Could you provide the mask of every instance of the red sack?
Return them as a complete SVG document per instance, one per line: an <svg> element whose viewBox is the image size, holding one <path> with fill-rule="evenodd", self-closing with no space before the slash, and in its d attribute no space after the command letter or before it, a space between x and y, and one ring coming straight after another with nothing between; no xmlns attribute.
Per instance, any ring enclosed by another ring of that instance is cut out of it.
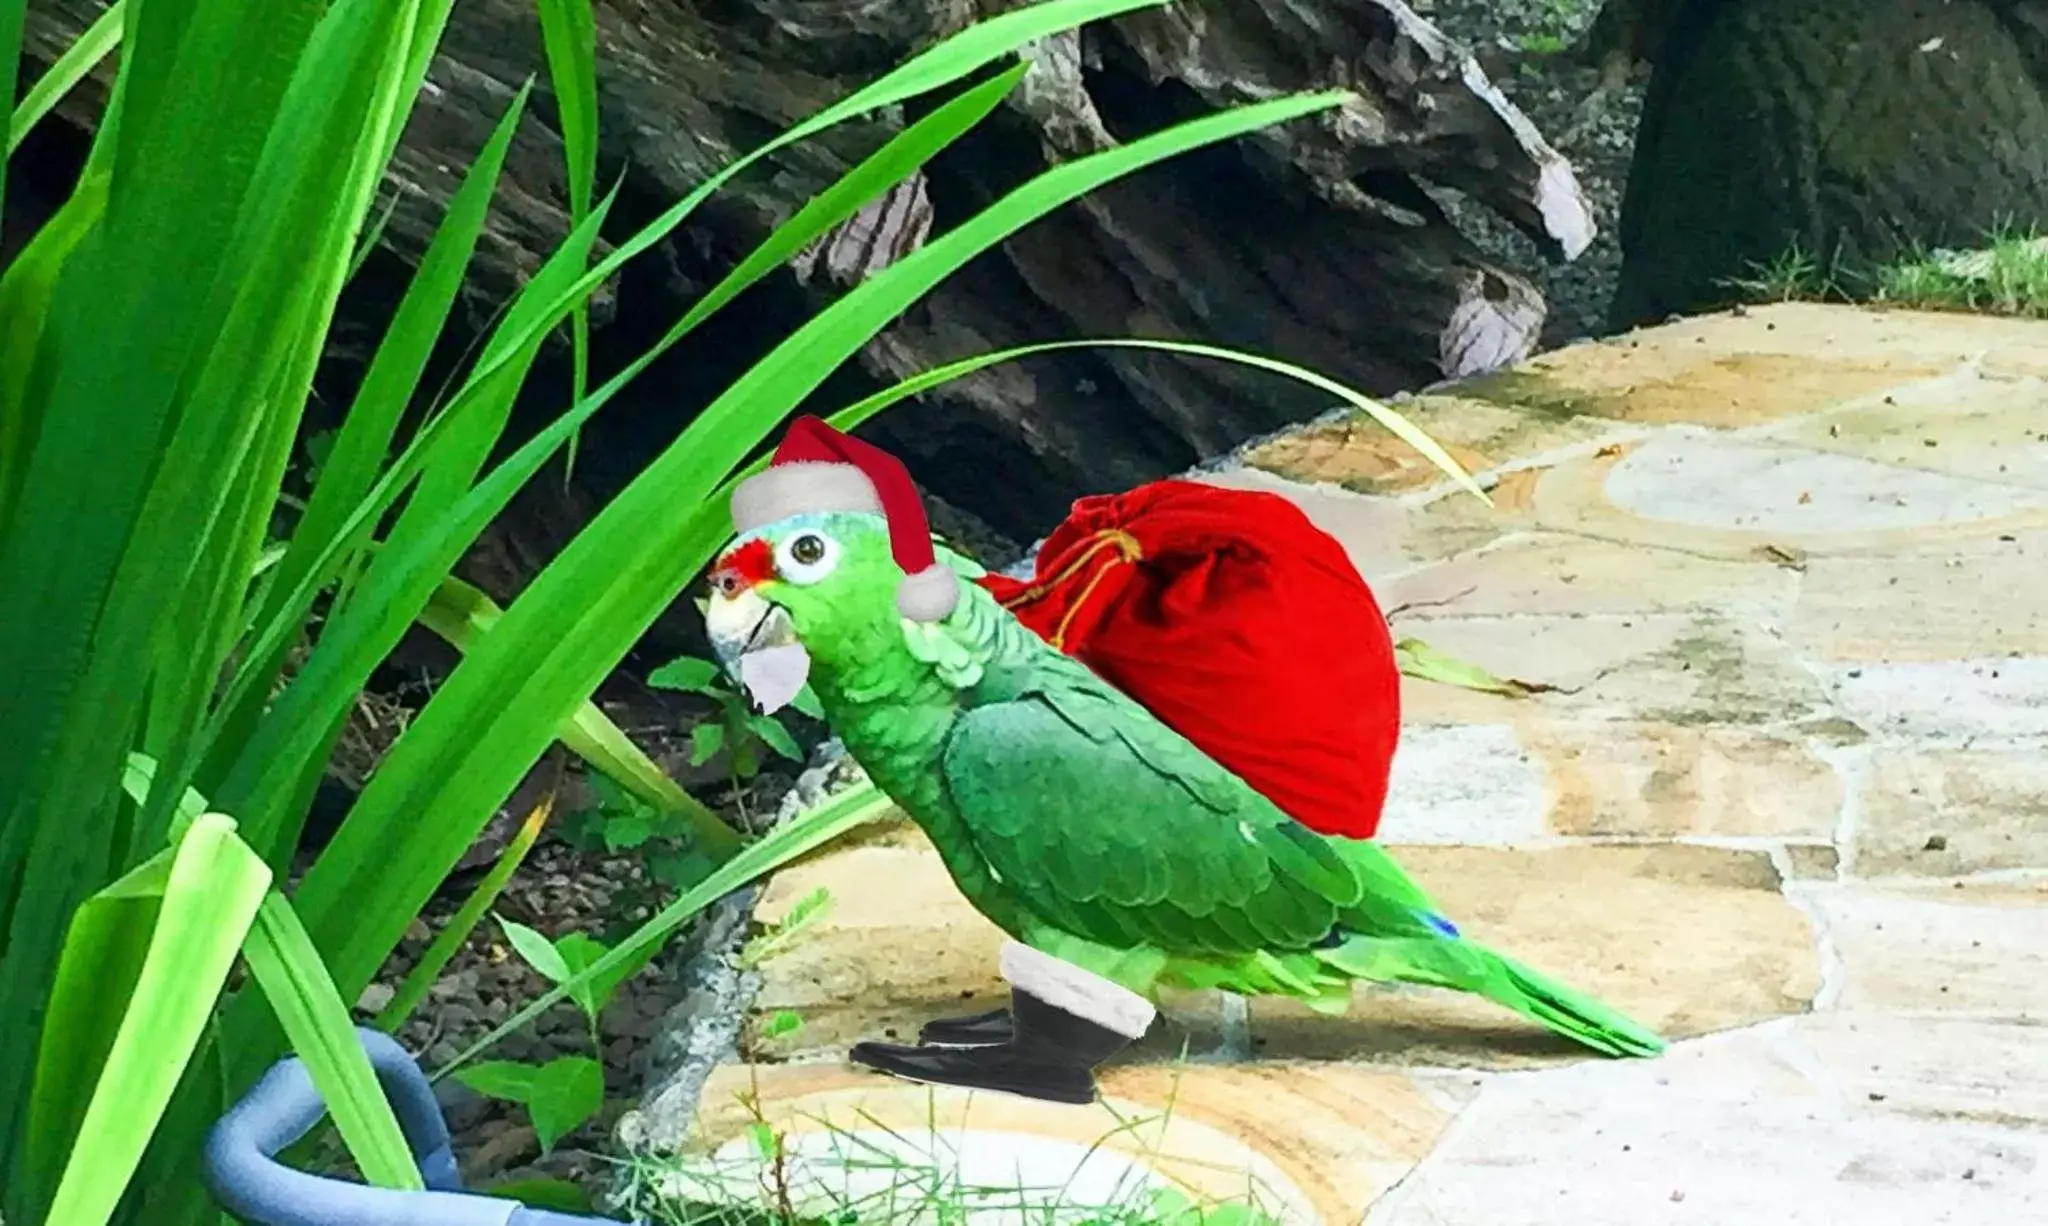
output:
<svg viewBox="0 0 2048 1226"><path fill-rule="evenodd" d="M990 574L980 582L1034 632L1083 662L1310 828L1322 833L1369 839L1378 827L1399 728L1399 676L1388 626L1371 592L1338 542L1280 495L1164 479L1121 494L1082 498L1041 548L1030 583Z"/></svg>

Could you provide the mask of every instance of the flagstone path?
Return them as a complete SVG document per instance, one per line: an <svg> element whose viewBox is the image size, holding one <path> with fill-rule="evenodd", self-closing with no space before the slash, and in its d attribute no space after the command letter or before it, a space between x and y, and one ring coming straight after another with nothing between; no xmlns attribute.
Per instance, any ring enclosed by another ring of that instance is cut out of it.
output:
<svg viewBox="0 0 2048 1226"><path fill-rule="evenodd" d="M1385 1226L1868 1226L2048 1222L2048 324L1791 305L1691 320L1567 350L1400 406L1489 486L1494 507L1449 489L1416 455L1368 420L1326 423L1262 444L1217 482L1286 493L1346 544L1403 635L1542 689L1515 699L1411 681L1383 840L1472 935L1599 995L1679 1040L1657 1061L1591 1060L1494 1006L1428 990L1361 989L1350 1017L1201 995L1172 1001L1173 1033L1104 1073L1105 1106L1069 1108L905 1086L846 1067L844 1046L1001 1002L996 931L967 908L914 828L888 827L782 873L763 897L765 919L822 884L836 899L831 914L765 973L755 1016L794 1009L806 1024L764 1048L787 1062L721 1069L702 1100L707 1136L733 1137L751 1115L734 1098L756 1090L768 1120L803 1137L823 1127L938 1128L983 1158L1090 1144L1133 1116L1151 1116L1104 1147L1201 1193L1241 1197L1250 1179L1268 1209L1297 1221Z"/></svg>

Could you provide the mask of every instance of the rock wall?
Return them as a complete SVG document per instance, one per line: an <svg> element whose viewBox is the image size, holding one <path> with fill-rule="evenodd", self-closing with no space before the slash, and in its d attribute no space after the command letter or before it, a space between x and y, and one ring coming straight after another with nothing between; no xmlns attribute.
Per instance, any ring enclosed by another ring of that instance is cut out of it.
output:
<svg viewBox="0 0 2048 1226"><path fill-rule="evenodd" d="M1276 354L1382 393L1525 353L1542 318L1539 299L1455 227L1427 192L1450 188L1500 215L1539 249L1574 254L1591 236L1588 215L1568 168L1451 42L1397 1L1184 0L1047 43L1032 87L930 168L906 201L942 230L1044 167L1246 99L1334 85L1357 91L1355 105L1163 165L1043 220L905 313L813 407L830 408L877 384L972 352L1042 339L1130 334L1197 338ZM1015 6L1015 0L607 0L598 6L603 179L625 182L609 238L626 235L718 166L972 19ZM1328 407L1326 395L1234 369L1134 354L1075 353L989 371L893 413L871 433L911 462L932 492L1019 539L1041 532L1079 494L1128 487ZM562 227L559 154L531 0L468 0L460 5L390 183L398 201L385 266L366 277L344 337L363 347L396 288L466 164L520 80L541 71L543 86L516 143L470 304L481 319L536 262ZM740 183L619 280L598 333L599 371L638 351L778 221L901 125L900 113L798 148ZM587 432L582 497L603 500L738 372L865 266L824 257L804 275L777 277L650 372ZM45 63L100 10L98 0L35 0L28 46ZM517 553L545 555L576 510L534 516L543 529ZM543 369L533 414L559 409L561 381ZM93 123L98 99L85 89L63 111L80 128ZM347 369L337 367L335 398L345 403ZM1484 345L1454 331L1474 323Z"/></svg>

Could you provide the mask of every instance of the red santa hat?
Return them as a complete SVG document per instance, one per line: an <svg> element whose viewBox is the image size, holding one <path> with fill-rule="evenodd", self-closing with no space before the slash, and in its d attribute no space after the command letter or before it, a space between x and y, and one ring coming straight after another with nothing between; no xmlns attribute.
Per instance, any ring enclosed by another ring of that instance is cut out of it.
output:
<svg viewBox="0 0 2048 1226"><path fill-rule="evenodd" d="M937 561L922 500L904 465L895 456L837 430L812 415L793 420L769 467L738 484L729 503L736 531L741 533L803 513L857 512L881 515L887 523L894 560L907 574L895 593L898 612L908 619L926 622L944 620L960 600L960 579L951 568Z"/></svg>

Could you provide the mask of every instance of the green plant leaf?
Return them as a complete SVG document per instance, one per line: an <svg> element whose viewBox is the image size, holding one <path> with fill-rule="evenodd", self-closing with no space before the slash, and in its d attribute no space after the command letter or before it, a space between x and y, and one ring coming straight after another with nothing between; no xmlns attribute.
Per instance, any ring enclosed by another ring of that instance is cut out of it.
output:
<svg viewBox="0 0 2048 1226"><path fill-rule="evenodd" d="M281 570L276 594L266 607L265 620L297 614L286 606L290 593L311 573L324 583L341 558L323 559L323 552L343 534L351 512L368 497L389 454L404 410L411 402L462 286L464 272L473 256L513 135L524 112L529 90L522 87L465 174L381 340L337 432L330 434L325 456L319 458L320 478L292 533L290 559Z"/></svg>
<svg viewBox="0 0 2048 1226"><path fill-rule="evenodd" d="M532 809L487 874L411 970L373 1024L388 1032L395 1031L424 999L443 970L486 915L538 839L557 802L559 788L552 787Z"/></svg>
<svg viewBox="0 0 2048 1226"><path fill-rule="evenodd" d="M72 916L50 996L35 1069L22 1178L48 1181L28 1199L41 1204L54 1186L126 1013L150 947L176 848L167 848L89 898Z"/></svg>
<svg viewBox="0 0 2048 1226"><path fill-rule="evenodd" d="M724 747L726 731L722 723L712 720L706 720L693 726L691 730L691 749L690 763L693 767L702 766L709 761Z"/></svg>
<svg viewBox="0 0 2048 1226"><path fill-rule="evenodd" d="M145 754L130 752L124 768L123 789L130 797L139 803L147 802L158 768L156 761ZM199 793L188 787L174 807L173 839L181 838L185 829L207 808L207 801Z"/></svg>
<svg viewBox="0 0 2048 1226"><path fill-rule="evenodd" d="M756 746L759 742L750 732L745 723L740 722L738 736L728 729L726 740L730 752L728 756L731 772L738 780L750 780L758 774L760 764Z"/></svg>
<svg viewBox="0 0 2048 1226"><path fill-rule="evenodd" d="M572 207L587 209L594 193L597 152L597 89L595 71L596 37L594 17L589 0L538 0L537 4L566 159L567 178Z"/></svg>
<svg viewBox="0 0 2048 1226"><path fill-rule="evenodd" d="M598 143L595 21L589 0L537 0L563 144L572 222L581 222L589 213L594 193ZM572 311L573 398L580 399L588 389L588 302L579 302ZM565 462L565 481L573 472L577 451L576 436L572 436Z"/></svg>
<svg viewBox="0 0 2048 1226"><path fill-rule="evenodd" d="M779 931L787 932L796 931L816 922L829 912L832 904L832 895L828 887L818 886L794 903L785 916L776 926Z"/></svg>
<svg viewBox="0 0 2048 1226"><path fill-rule="evenodd" d="M830 911L832 896L828 888L820 886L812 890L790 907L783 917L744 944L735 961L743 967L754 967L785 953L794 945L804 932L819 921Z"/></svg>
<svg viewBox="0 0 2048 1226"><path fill-rule="evenodd" d="M40 1183L26 1198L31 1204L43 1204L54 1185L125 1014L155 932L161 902L177 847L173 844L88 898L71 917L49 1001L36 1063L21 1181ZM124 791L139 804L147 798L156 763L144 754L130 753L123 781ZM203 798L189 790L179 804L178 838L207 807Z"/></svg>
<svg viewBox="0 0 2048 1226"><path fill-rule="evenodd" d="M346 283L353 283L383 240L384 234L401 201L400 193L393 193L378 212L368 228L359 236L344 279ZM317 473L309 470L308 482L317 481Z"/></svg>
<svg viewBox="0 0 2048 1226"><path fill-rule="evenodd" d="M558 939L555 946L570 974L563 979L573 978L574 973L593 963L606 952L606 946L595 938L581 932L571 931ZM593 980L579 985L569 994L594 1027L609 996L609 989Z"/></svg>
<svg viewBox="0 0 2048 1226"><path fill-rule="evenodd" d="M570 995L594 1025L618 989L646 966L659 951L661 943L647 945L643 953L570 988ZM596 964L609 950L605 944L585 934L579 932L567 934L556 944L571 972L570 983L585 969Z"/></svg>
<svg viewBox="0 0 2048 1226"><path fill-rule="evenodd" d="M43 405L40 398L29 396L30 381L59 275L81 243L105 215L110 178L104 171L86 174L69 197L0 274L0 533L8 530L32 456Z"/></svg>
<svg viewBox="0 0 2048 1226"><path fill-rule="evenodd" d="M688 845L657 848L646 856L646 864L651 877L656 881L679 892L687 891L708 877L718 866L720 861Z"/></svg>
<svg viewBox="0 0 2048 1226"><path fill-rule="evenodd" d="M816 721L824 722L825 718L822 706L808 681L791 700L790 706L800 713Z"/></svg>
<svg viewBox="0 0 2048 1226"><path fill-rule="evenodd" d="M384 1188L419 1191L424 1186L410 1148L357 1035L349 1011L285 896L272 889L263 901L243 954L299 1058L304 1064L353 1159L369 1183Z"/></svg>
<svg viewBox="0 0 2048 1226"><path fill-rule="evenodd" d="M410 118L425 87L429 68L435 56L456 0L424 0L418 7L407 51L407 62L399 95L408 103L403 118ZM400 122L387 134L381 163L388 163L396 151L406 125Z"/></svg>
<svg viewBox="0 0 2048 1226"><path fill-rule="evenodd" d="M1552 690L1556 687L1496 676L1484 669L1440 652L1420 640L1411 637L1399 640L1395 646L1397 665L1403 675L1477 691L1512 697L1525 697L1533 693Z"/></svg>
<svg viewBox="0 0 2048 1226"><path fill-rule="evenodd" d="M205 1034L216 1001L272 880L268 867L236 836L233 821L219 814L205 814L195 821L178 847L166 874L154 935L50 1207L47 1220L73 1226L102 1226L110 1220L180 1079Z"/></svg>
<svg viewBox="0 0 2048 1226"><path fill-rule="evenodd" d="M553 1060L536 1071L527 1104L530 1116L544 1154L551 1152L556 1142L596 1115L603 1105L604 1082L602 1065L596 1060L581 1056L564 1056Z"/></svg>
<svg viewBox="0 0 2048 1226"><path fill-rule="evenodd" d="M803 752L791 735L775 716L764 714L749 715L748 724L754 734L775 753L787 760L799 762L803 761Z"/></svg>
<svg viewBox="0 0 2048 1226"><path fill-rule="evenodd" d="M1491 498L1442 446L1388 405L1364 393L1295 364L1251 352L1192 342L1141 338L1102 338L1038 343L981 354L951 362L903 380L829 416L829 422L840 430L851 430L898 402L989 367L1047 353L1078 349L1137 349L1234 363L1281 375L1324 391L1365 414L1415 448L1464 489L1491 505Z"/></svg>
<svg viewBox="0 0 2048 1226"><path fill-rule="evenodd" d="M524 1104L530 1101L539 1066L527 1063L510 1061L489 1061L476 1064L455 1072L455 1079L474 1091L487 1097Z"/></svg>
<svg viewBox="0 0 2048 1226"><path fill-rule="evenodd" d="M465 411L445 410L432 423L446 427L420 453L420 472L395 523L345 609L329 619L317 644L239 755L235 770L217 793L222 804L246 814L252 831L264 834L266 849L278 853L296 840L298 807L289 802L303 790L303 762L324 758L363 685L427 608L457 560L491 516L453 513L459 503L476 504L471 485L508 421L516 394L543 341L537 338L514 351L486 381L471 380ZM505 337L535 313L536 306L581 267L609 204L596 209L586 227L573 232L515 298L484 352L502 356L510 346ZM493 486L507 502L513 491ZM557 723L574 715L573 704ZM494 497L491 513L503 507Z"/></svg>
<svg viewBox="0 0 2048 1226"><path fill-rule="evenodd" d="M723 693L731 688L722 684L723 672L718 665L708 660L686 656L678 658L651 671L646 681L651 687L708 694Z"/></svg>
<svg viewBox="0 0 2048 1226"><path fill-rule="evenodd" d="M615 811L604 819L602 835L606 849L614 852L633 849L644 845L655 832L655 816L648 810L642 808L626 811Z"/></svg>
<svg viewBox="0 0 2048 1226"><path fill-rule="evenodd" d="M21 59L22 37L26 14L26 0L0 0L0 99L13 99L16 95L17 77ZM6 156L0 156L0 198L5 196Z"/></svg>
<svg viewBox="0 0 2048 1226"><path fill-rule="evenodd" d="M509 941L519 955L542 976L557 984L567 981L572 975L561 954L547 937L532 928L500 916L499 922Z"/></svg>
<svg viewBox="0 0 2048 1226"><path fill-rule="evenodd" d="M7 154L12 155L36 124L81 80L119 44L123 30L125 0L114 0L30 89L14 109L8 135ZM10 80L8 92L0 97L13 97ZM21 5L8 0L17 10ZM11 47L12 43L0 43L0 46Z"/></svg>
<svg viewBox="0 0 2048 1226"><path fill-rule="evenodd" d="M761 1025L760 1036L763 1040L774 1040L795 1033L803 1027L803 1019L795 1011L787 1009L779 1009L769 1016Z"/></svg>

